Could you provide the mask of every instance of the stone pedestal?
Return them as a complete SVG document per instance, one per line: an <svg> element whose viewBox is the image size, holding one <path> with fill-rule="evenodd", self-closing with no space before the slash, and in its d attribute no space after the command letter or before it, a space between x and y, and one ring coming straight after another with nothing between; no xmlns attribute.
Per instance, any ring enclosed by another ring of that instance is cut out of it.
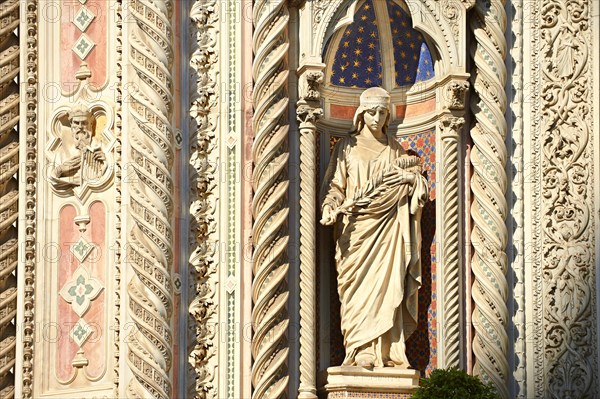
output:
<svg viewBox="0 0 600 399"><path fill-rule="evenodd" d="M327 399L351 398L381 398L383 393L388 398L401 399L410 398L419 386L420 373L416 370L411 370L391 368L376 368L369 370L361 367L351 366L341 366L327 368L327 382L324 388Z"/></svg>

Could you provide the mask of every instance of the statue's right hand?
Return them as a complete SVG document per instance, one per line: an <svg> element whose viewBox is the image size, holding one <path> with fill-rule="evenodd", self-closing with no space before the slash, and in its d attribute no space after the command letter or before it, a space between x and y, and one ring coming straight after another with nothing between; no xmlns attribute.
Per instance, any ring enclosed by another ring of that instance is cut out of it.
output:
<svg viewBox="0 0 600 399"><path fill-rule="evenodd" d="M322 218L320 221L321 224L326 226L328 225L332 225L335 223L336 219L336 215L333 209L330 205L324 205L323 209L322 210Z"/></svg>

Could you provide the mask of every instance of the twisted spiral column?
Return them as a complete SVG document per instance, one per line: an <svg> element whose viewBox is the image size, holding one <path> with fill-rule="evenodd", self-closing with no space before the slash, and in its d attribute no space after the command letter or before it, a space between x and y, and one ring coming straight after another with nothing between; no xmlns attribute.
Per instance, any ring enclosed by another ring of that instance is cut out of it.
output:
<svg viewBox="0 0 600 399"><path fill-rule="evenodd" d="M300 271L300 373L299 399L316 399L316 317L316 239L316 161L316 145L317 134L316 119L322 115L322 109L309 106L306 101L300 100L297 110L300 134Z"/></svg>
<svg viewBox="0 0 600 399"><path fill-rule="evenodd" d="M460 286L461 274L459 258L460 247L459 242L459 188L459 134L465 122L463 117L445 116L440 121L440 126L442 145L442 181L444 182L442 195L443 199L443 258L444 265L443 269L444 287L444 331L443 335L444 355L445 360L444 367L460 367L460 336L461 331L460 308Z"/></svg>
<svg viewBox="0 0 600 399"><path fill-rule="evenodd" d="M507 108L507 100L504 88L506 81L506 70L504 62L507 47L504 33L506 26L506 17L503 0L477 0L474 16L469 22L476 41L471 48L471 54L474 60L475 72L472 82L475 90L470 109L477 120L471 130L473 145L471 156L473 171L471 182L473 201L471 208L473 227L471 237L474 253L472 261L472 270L474 277L472 293L474 303L473 318L474 334L473 345L474 361L473 372L487 381L491 381L503 398L508 398L507 379L509 371L507 357L508 338L506 330L509 316L507 306L508 287L506 275L507 271L507 258L505 250L507 242L507 229L505 223L507 208L505 196L507 185L505 167L507 151L504 141L507 133L507 127L504 115Z"/></svg>
<svg viewBox="0 0 600 399"><path fill-rule="evenodd" d="M173 258L173 234L171 226L173 207L173 184L171 173L173 158L173 136L171 121L173 105L173 87L171 69L173 57L171 20L172 1L133 0L129 3L130 17L135 23L129 29L130 75L136 77L137 88L131 92L129 100L131 157L133 173L128 176L131 190L129 208L133 223L128 235L128 261L135 273L127 285L128 301L128 316L136 324L127 340L127 362L134 376L127 384L127 396L134 398L170 398L172 394L171 372L172 358L172 342L171 319L173 300L171 274Z"/></svg>
<svg viewBox="0 0 600 399"><path fill-rule="evenodd" d="M255 136L252 154L254 163L252 188L254 195L252 204L253 220L253 241L254 247L252 292L253 302L252 319L254 331L251 350L254 362L252 368L253 399L285 397L289 378L287 362L289 348L286 335L289 322L287 309L288 289L286 280L289 266L287 256L288 234L287 222L289 211L287 201L288 182L287 169L289 155L287 145L289 127L287 117L289 99L287 93L288 75L287 56L289 45L287 32L289 15L285 0L257 0L254 4L253 13L254 23L253 50L255 58L252 71L254 83L253 100L254 108L253 129Z"/></svg>

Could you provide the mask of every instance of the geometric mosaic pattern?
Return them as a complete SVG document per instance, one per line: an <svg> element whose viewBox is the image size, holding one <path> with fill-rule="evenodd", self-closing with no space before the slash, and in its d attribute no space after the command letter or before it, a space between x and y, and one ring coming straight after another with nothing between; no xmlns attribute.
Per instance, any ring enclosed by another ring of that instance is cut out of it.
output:
<svg viewBox="0 0 600 399"><path fill-rule="evenodd" d="M81 348L82 346L91 334L92 333L92 329L83 318L78 321L70 332L70 336L77 345Z"/></svg>
<svg viewBox="0 0 600 399"><path fill-rule="evenodd" d="M399 141L406 151L415 153L420 157L423 164L424 173L429 183L430 196L430 200L434 200L436 196L436 186L435 182L436 180L435 167L436 159L435 155L436 145L436 138L435 129L399 138Z"/></svg>
<svg viewBox="0 0 600 399"><path fill-rule="evenodd" d="M85 5L82 6L75 15L72 22L82 33L80 37L76 41L72 49L75 54L83 61L88 56L96 44L86 35L84 33L94 20L95 16ZM79 0L82 4L85 4L86 0Z"/></svg>
<svg viewBox="0 0 600 399"><path fill-rule="evenodd" d="M82 6L75 16L73 22L77 27L80 31L84 32L89 26L95 17L95 16L86 6Z"/></svg>
<svg viewBox="0 0 600 399"><path fill-rule="evenodd" d="M407 355L412 366L420 371L425 375L429 375L437 365L437 298L435 290L436 284L436 240L435 236L436 222L436 211L435 207L436 193L436 130L432 129L424 132L402 137L398 140L408 153L417 153L423 163L424 174L428 182L430 194L430 200L425 204L422 214L421 222L422 244L421 258L422 262L422 285L418 295L419 304L417 329L411 336L407 342Z"/></svg>
<svg viewBox="0 0 600 399"><path fill-rule="evenodd" d="M85 267L81 265L77 269L72 275L71 280L67 281L59 293L62 298L68 303L70 303L74 312L81 317L85 314L91 305L91 301L95 299L103 289L102 284L96 279L90 276Z"/></svg>
<svg viewBox="0 0 600 399"><path fill-rule="evenodd" d="M89 54L92 50L95 45L95 43L86 35L83 33L75 43L72 49L79 58L83 61Z"/></svg>
<svg viewBox="0 0 600 399"><path fill-rule="evenodd" d="M94 246L86 241L83 237L80 237L78 241L71 246L70 250L73 254L79 261L82 264L89 254L94 248Z"/></svg>

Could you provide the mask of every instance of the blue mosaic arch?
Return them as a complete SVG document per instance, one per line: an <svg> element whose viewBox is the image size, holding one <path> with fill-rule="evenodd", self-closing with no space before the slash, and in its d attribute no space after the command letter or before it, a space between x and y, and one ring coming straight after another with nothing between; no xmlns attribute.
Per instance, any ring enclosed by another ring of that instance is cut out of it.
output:
<svg viewBox="0 0 600 399"><path fill-rule="evenodd" d="M353 22L345 28L335 51L335 55L330 77L330 84L337 86L363 89L374 86L382 86L383 76L385 70L382 60L382 27L383 22L377 19L373 0L364 0L355 12ZM421 33L412 28L412 21L408 12L394 0L386 0L386 11L391 34L390 38L393 50L394 66L394 79L397 86L404 86L428 80L434 77L434 70L430 51ZM387 46L383 46L384 52Z"/></svg>

